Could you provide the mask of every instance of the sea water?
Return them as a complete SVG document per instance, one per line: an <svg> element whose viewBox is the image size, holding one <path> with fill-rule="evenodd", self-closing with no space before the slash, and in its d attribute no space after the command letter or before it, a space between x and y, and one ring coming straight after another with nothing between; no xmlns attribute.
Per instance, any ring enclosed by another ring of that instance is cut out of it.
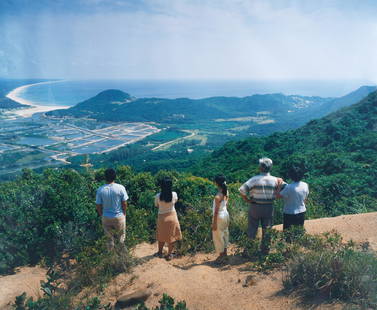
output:
<svg viewBox="0 0 377 310"><path fill-rule="evenodd" d="M355 81L256 81L234 80L230 81L222 80L116 80L62 80L57 82L38 84L26 88L18 95L22 98L40 105L60 105L71 106L88 99L107 89L118 89L128 93L132 96L139 98L153 97L164 98L179 98L183 97L195 99L217 96L225 96L242 97L257 94L276 93L293 94L309 96L335 97L342 96L352 91L365 84L365 82Z"/></svg>

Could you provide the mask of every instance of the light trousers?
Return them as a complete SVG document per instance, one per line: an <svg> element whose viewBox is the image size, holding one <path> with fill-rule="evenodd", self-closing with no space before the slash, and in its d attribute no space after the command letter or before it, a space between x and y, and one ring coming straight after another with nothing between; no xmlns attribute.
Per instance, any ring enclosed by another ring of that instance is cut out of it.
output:
<svg viewBox="0 0 377 310"><path fill-rule="evenodd" d="M228 247L229 241L229 223L230 221L228 212L222 212L218 214L217 223L217 229L212 231L213 240L216 252L217 253L219 254L224 252L224 249Z"/></svg>
<svg viewBox="0 0 377 310"><path fill-rule="evenodd" d="M102 223L104 230L106 236L108 240L107 243L108 249L110 250L114 248L115 241L118 242L122 245L124 245L125 237L126 222L126 218L127 217L123 216L112 218L104 217L103 215L102 219Z"/></svg>

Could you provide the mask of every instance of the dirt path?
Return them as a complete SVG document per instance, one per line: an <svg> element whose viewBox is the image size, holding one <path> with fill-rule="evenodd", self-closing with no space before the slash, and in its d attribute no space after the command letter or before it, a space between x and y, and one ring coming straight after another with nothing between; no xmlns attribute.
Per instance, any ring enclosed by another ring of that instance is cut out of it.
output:
<svg viewBox="0 0 377 310"><path fill-rule="evenodd" d="M40 281L45 279L46 274L46 270L40 267L23 267L18 269L16 274L7 276L0 276L0 309L12 309L11 304L15 302L15 297L22 294L24 292L26 292L28 296L33 296L31 297L36 298L41 295L42 295L40 289Z"/></svg>
<svg viewBox="0 0 377 310"><path fill-rule="evenodd" d="M120 275L109 287L107 293L108 301L114 302L116 298L125 293L140 288L150 287L154 295L146 302L149 307L156 306L163 293L167 293L177 300L186 300L189 310L233 310L276 309L342 309L341 304L323 304L319 301L311 301L312 305L303 304L292 296L282 294L283 287L282 283L283 271L275 271L268 275L255 273L248 271L248 263L238 256L231 256L230 265L220 268L211 263L215 258L215 254L199 254L193 257L185 257L169 261L151 256L156 252L156 245L144 244L138 246L135 251L135 255L145 261L134 270L133 276ZM364 214L350 215L306 221L305 225L308 233L313 234L318 234L336 229L346 240L353 239L356 243L369 242L372 248L377 249L377 212ZM245 280L251 277L250 285L244 286ZM279 224L276 229L282 229Z"/></svg>
<svg viewBox="0 0 377 310"><path fill-rule="evenodd" d="M260 274L250 271L248 263L238 256L231 256L229 264L223 267L219 267L214 264L215 254L199 254L195 256L179 258L168 262L164 259L153 257L157 246L145 243L138 246L134 252L137 257L142 258L145 262L135 268L133 275L119 275L108 288L106 292L107 299L102 300L114 303L120 295L142 288L150 288L153 294L148 300L146 304L151 308L157 305L163 293L167 293L177 301L185 300L190 310L247 310L300 309L330 309L334 310L341 309L340 304L329 305L314 301L314 305L303 305L299 299L282 294L282 283L283 271L278 271L268 274Z"/></svg>
<svg viewBox="0 0 377 310"><path fill-rule="evenodd" d="M118 297L139 288L149 287L153 293L146 304L150 307L156 306L163 293L167 293L177 300L186 300L189 310L228 310L283 309L342 309L340 304L328 305L315 301L310 305L301 304L299 300L293 297L282 294L282 271L276 271L270 274L259 274L249 271L248 263L238 256L231 256L229 265L220 268L212 263L215 258L215 254L201 254L179 258L168 262L163 259L152 257L156 250L156 245L143 243L136 247L134 254L145 262L137 266L132 274L121 274L112 281L106 289L105 296L101 298L103 302L115 302ZM308 233L317 234L335 229L342 234L346 240L352 239L357 242L369 242L372 248L377 250L377 212L364 214L350 215L306 221L305 225ZM11 309L4 306L8 303L13 302L15 297L25 291L35 296L39 293L39 281L44 278L45 272L42 268L23 268L17 274L0 278L0 309ZM245 286L245 282L250 282Z"/></svg>

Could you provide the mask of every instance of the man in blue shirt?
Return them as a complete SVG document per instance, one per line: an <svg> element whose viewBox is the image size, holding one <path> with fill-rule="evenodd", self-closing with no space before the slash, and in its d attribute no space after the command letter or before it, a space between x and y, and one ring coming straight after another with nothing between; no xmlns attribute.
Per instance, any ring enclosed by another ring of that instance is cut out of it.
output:
<svg viewBox="0 0 377 310"><path fill-rule="evenodd" d="M126 212L128 195L124 186L114 182L116 178L116 173L114 169L107 169L105 172L105 176L106 184L102 186L97 190L96 197L96 206L98 214L102 217L102 223L105 233L108 238L108 246L109 250L114 249L114 240L117 239L123 245L125 240L126 216Z"/></svg>

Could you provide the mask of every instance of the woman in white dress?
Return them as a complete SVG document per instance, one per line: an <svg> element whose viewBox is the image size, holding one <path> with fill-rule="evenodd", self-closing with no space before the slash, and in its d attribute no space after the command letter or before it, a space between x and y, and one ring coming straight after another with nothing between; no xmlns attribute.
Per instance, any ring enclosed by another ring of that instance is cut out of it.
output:
<svg viewBox="0 0 377 310"><path fill-rule="evenodd" d="M218 189L218 192L215 197L213 203L213 209L212 232L213 240L215 247L216 253L220 256L216 259L220 261L227 257L227 249L229 241L229 215L227 209L227 204L229 200L229 196L225 178L222 174L215 177L214 182Z"/></svg>

